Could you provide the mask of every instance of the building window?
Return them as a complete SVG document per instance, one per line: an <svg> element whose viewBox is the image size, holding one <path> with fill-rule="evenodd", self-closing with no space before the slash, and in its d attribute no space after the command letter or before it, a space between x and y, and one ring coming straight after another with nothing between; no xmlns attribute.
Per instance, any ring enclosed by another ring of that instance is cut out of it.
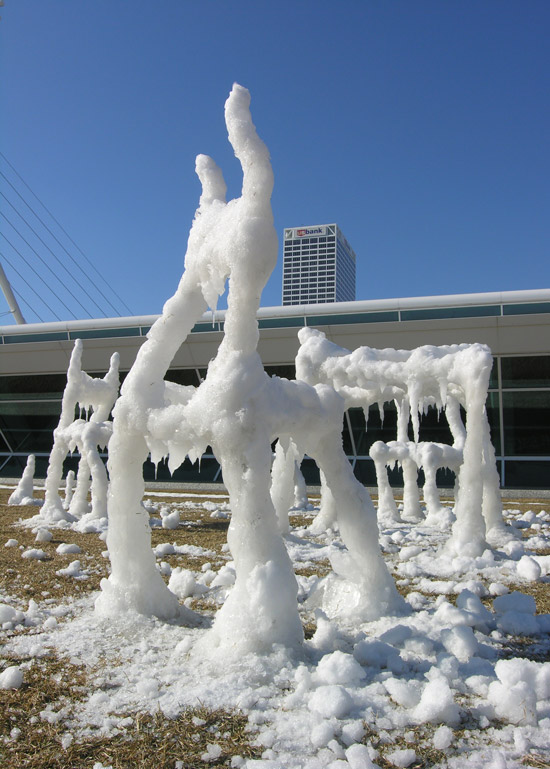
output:
<svg viewBox="0 0 550 769"><path fill-rule="evenodd" d="M550 387L550 356L515 356L513 357L501 357L502 388Z"/></svg>
<svg viewBox="0 0 550 769"><path fill-rule="evenodd" d="M514 392L503 392L504 450L505 456L550 456L550 391L518 391ZM548 469L550 475L550 463Z"/></svg>

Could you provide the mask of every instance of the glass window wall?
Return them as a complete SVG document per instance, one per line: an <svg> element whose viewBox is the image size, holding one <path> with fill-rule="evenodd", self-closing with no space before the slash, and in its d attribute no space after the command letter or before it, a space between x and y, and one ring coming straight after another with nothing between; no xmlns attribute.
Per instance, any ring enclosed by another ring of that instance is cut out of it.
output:
<svg viewBox="0 0 550 769"><path fill-rule="evenodd" d="M502 388L511 388L521 388L550 387L550 356L516 356L514 357L501 357Z"/></svg>

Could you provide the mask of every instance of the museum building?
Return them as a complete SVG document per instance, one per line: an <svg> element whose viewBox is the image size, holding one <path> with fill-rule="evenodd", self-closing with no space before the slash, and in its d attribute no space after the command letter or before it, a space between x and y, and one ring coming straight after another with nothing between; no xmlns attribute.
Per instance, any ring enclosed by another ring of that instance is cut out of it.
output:
<svg viewBox="0 0 550 769"><path fill-rule="evenodd" d="M487 409L502 488L550 489L550 289L524 291L294 305L259 309L258 318L260 333L259 352L267 373L293 379L299 329L307 325L321 330L335 343L350 350L362 347L413 349L421 345L443 345L480 342L489 345L494 357ZM20 478L28 453L36 454L36 477L44 477L60 410L68 363L75 338L83 339L83 369L92 375L104 375L114 350L120 353L122 378L129 369L156 316L147 316L0 326L0 478ZM367 421L362 409L350 409L344 417L343 446L357 476L365 485L375 485L374 465L369 456L369 448L375 440L387 441L396 439L396 413L393 404L386 403L382 420L377 405L369 410ZM213 322L210 313L202 317L178 351L166 378L181 384L198 386L223 336L224 312L218 311ZM174 473L173 480L222 481L219 465L211 453L206 453L198 466L187 461ZM431 407L421 418L420 440L453 442L444 416ZM171 480L166 465L145 464L146 479ZM313 462L306 458L302 468L309 483L318 483L318 472ZM454 478L449 471L439 471L439 486L451 486ZM400 474L398 468L389 473L393 485L400 486ZM66 459L66 468L76 468L77 456Z"/></svg>

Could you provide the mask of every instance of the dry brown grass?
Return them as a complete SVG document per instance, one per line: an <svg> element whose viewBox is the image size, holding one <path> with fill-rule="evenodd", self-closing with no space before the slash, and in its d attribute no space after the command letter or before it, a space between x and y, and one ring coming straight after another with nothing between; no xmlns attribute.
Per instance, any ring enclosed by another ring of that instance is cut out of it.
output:
<svg viewBox="0 0 550 769"><path fill-rule="evenodd" d="M328 559L321 559L314 562L314 565L301 567L299 566L295 568L295 573L300 576L306 577L317 576L321 577L325 576L331 572L332 568Z"/></svg>
<svg viewBox="0 0 550 769"><path fill-rule="evenodd" d="M95 533L83 534L69 530L51 528L53 539L49 542L36 542L36 534L30 529L17 524L20 519L28 519L38 512L38 508L26 506L8 506L7 501L11 491L0 488L0 592L6 595L16 595L26 601L33 599L38 602L48 599L59 600L98 590L101 579L108 575L109 562L102 554L106 549L106 543ZM181 517L190 523L174 530L152 529L152 546L167 543L174 543L179 546L190 544L214 551L216 556L201 555L197 557L179 554L166 555L161 558L173 567L177 566L196 571L208 562L219 565L228 558L221 550L227 539L228 520L211 520L203 509L185 509ZM70 562L79 559L88 578L80 580L56 574L59 570L67 567ZM55 551L61 543L76 544L81 548L81 553L61 555ZM46 554L45 560L23 559L22 552L31 548L42 549ZM14 547L3 547L8 539L16 539L20 545ZM171 501L181 502L181 497Z"/></svg>
<svg viewBox="0 0 550 769"><path fill-rule="evenodd" d="M415 761L409 765L409 769L428 769L440 764L445 766L447 753L436 749L433 745L432 738L437 727L428 724L420 726L412 726L406 730L407 740L403 735L394 740L388 741L389 733L380 732L371 728L368 729L364 739L369 742L380 753L376 760L376 765L383 769L394 769L396 765L386 758L387 755L397 750L414 749L417 757Z"/></svg>
<svg viewBox="0 0 550 769"><path fill-rule="evenodd" d="M205 753L209 743L218 743L223 750L218 760L208 765L215 767L227 767L232 756L258 757L262 751L251 745L245 717L237 712L199 708L185 711L175 719L166 718L162 713L150 714L138 713L121 715L129 718L129 724L117 734L109 738L92 734L62 746L62 742L68 733L67 723L74 705L85 696L87 689L86 671L67 660L60 660L53 656L34 661L25 675L25 682L20 689L3 692L0 704L0 733L8 739L0 743L0 766L13 769L92 769L95 762L118 769L174 769L178 760L185 769L205 766L200 756ZM67 715L57 723L50 723L39 715L47 706L67 709ZM20 730L16 736L14 729Z"/></svg>
<svg viewBox="0 0 550 769"><path fill-rule="evenodd" d="M21 519L27 519L37 513L39 509L26 506L10 506L6 504L9 493L0 488L0 592L9 595L15 594L26 601L33 599L38 602L48 598L59 600L99 589L99 582L107 573L107 562L102 553L107 547L97 534L82 534L69 530L52 529L53 539L49 542L36 542L36 534L30 529L16 524ZM79 580L57 575L56 571L67 567L70 562L78 559L89 576L85 579ZM75 544L81 548L82 553L62 555L55 552L60 543ZM46 560L22 559L22 552L31 548L40 549L46 553ZM7 548L3 545L10 539L17 539L19 546Z"/></svg>
<svg viewBox="0 0 550 769"><path fill-rule="evenodd" d="M30 663L21 689L2 693L0 704L0 766L13 769L92 769L95 762L118 769L140 768L173 769L179 761L182 769L193 769L205 766L201 758L209 742L221 744L223 753L219 759L209 764L214 767L229 766L231 756L260 757L262 751L252 745L246 718L237 712L209 711L203 708L185 711L176 719L169 719L161 714L125 713L132 721L118 734L109 738L93 735L76 739L64 749L60 742L67 733L71 711L89 691L86 668L52 656L31 661L3 659L0 665ZM55 537L48 543L36 543L33 531L17 525L18 518L28 518L36 512L32 507L7 507L8 490L0 490L0 592L19 599L56 602L98 589L100 579L108 574L108 560L101 554L107 547L98 535L51 529ZM218 569L230 556L222 549L227 540L228 520L213 519L202 507L180 509L180 516L185 523L176 530L152 529L152 546L165 543L194 545L215 553L196 557L174 554L161 557L173 568L179 566L198 572L207 563ZM432 739L435 727L426 725L407 730L407 739L401 735L395 741L385 742L381 735L369 732L366 736L380 752L377 762L382 769L392 766L384 756L393 750L413 747L418 757L413 767L427 769L445 761L445 753L434 749ZM502 649L502 656L520 656L541 660L548 653L533 639L508 639ZM510 586L535 597L538 613L550 613L550 584L546 581ZM36 547L46 551L46 561L29 561L21 558L21 549L2 547L9 538L16 538L25 549ZM78 558L89 576L84 581L60 576L56 572ZM527 500L506 500L505 508L523 511L545 509L550 503ZM49 705L67 708L67 716L54 725L42 720L39 713ZM200 597L191 602L195 611L211 616L217 608L214 598ZM329 561L323 561L296 569L303 576L324 575L330 571ZM61 542L77 544L83 551L79 554L60 556L55 550ZM316 630L315 620L310 615L303 615L305 638L310 638ZM525 760L530 766L550 769L550 765L543 756L530 756ZM291 522L296 528L309 525L310 515L292 515ZM182 503L181 497L150 498L160 504ZM213 493L209 499L217 504L227 498ZM10 739L9 735L15 727L22 731L16 739ZM405 596L413 587L402 585L399 589Z"/></svg>
<svg viewBox="0 0 550 769"><path fill-rule="evenodd" d="M541 755L535 755L531 754L522 759L522 764L526 766L532 767L534 769L550 769L550 757L546 757Z"/></svg>
<svg viewBox="0 0 550 769"><path fill-rule="evenodd" d="M18 690L3 692L0 702L0 766L13 769L91 769L96 761L117 769L174 769L178 760L183 769L199 767L228 767L232 756L258 757L262 752L252 745L246 719L241 713L201 708L183 711L177 719L168 719L162 714L117 714L131 717L131 724L114 737L91 736L74 741L64 749L60 743L67 731L71 710L88 692L86 669L52 656L33 661L25 674L24 684ZM55 537L48 543L36 543L33 531L18 524L19 519L28 519L39 510L26 506L7 506L10 490L0 489L0 592L29 601L62 600L99 589L100 579L108 574L108 560L101 554L107 547L97 533L80 534L70 530L50 529ZM162 543L190 544L214 551L214 556L165 555L162 559L171 565L198 571L208 562L218 566L229 557L221 550L227 539L228 520L211 520L207 511L192 508L183 510L180 517L187 523L176 530L152 529L152 547ZM89 576L84 580L58 576L56 572L78 558ZM42 561L22 559L20 547L6 548L3 544L13 537L25 549L40 548L48 555ZM67 708L67 715L56 724L41 720L40 713L48 704ZM220 758L206 765L201 758L209 743L217 743L223 748ZM78 544L82 553L60 556L55 550L61 542ZM2 660L0 670L11 664L24 664L29 661L19 658ZM211 615L216 606L204 600L197 608ZM182 502L180 498L162 498L161 503ZM15 727L21 730L16 740L8 737ZM218 503L225 500L212 494L211 500Z"/></svg>

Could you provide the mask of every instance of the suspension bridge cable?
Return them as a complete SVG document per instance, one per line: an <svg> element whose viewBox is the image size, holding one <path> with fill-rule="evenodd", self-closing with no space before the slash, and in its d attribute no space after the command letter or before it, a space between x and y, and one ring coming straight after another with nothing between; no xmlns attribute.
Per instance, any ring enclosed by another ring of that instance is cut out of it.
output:
<svg viewBox="0 0 550 769"><path fill-rule="evenodd" d="M4 233L0 232L0 234L6 241L11 247L21 258L44 285L56 298L66 309L75 320L77 319L72 311L65 303L62 298L58 296L52 288L46 283L44 281L42 277L35 269L25 257L11 242ZM0 211L0 215L4 216L4 214ZM62 320L57 316L56 316L58 320Z"/></svg>
<svg viewBox="0 0 550 769"><path fill-rule="evenodd" d="M65 252L86 278L103 297L107 303L113 309L116 314L121 315L116 308L103 294L101 290L69 252L47 225L28 203L11 182L1 170L0 174L10 186L17 195L43 226L48 231L51 236ZM105 311L90 295L83 285L78 283L76 279L67 269L63 264L64 269L68 272L71 277L99 310L104 316L108 316ZM44 242L22 215L17 211L18 215L24 220L27 225L35 234L54 256L53 252ZM1 193L12 207L15 206ZM58 257L54 257L59 260Z"/></svg>
<svg viewBox="0 0 550 769"><path fill-rule="evenodd" d="M21 295L19 291L13 289L15 294L16 294L20 301L25 304L30 311L35 315L36 315L41 322L45 322L43 318L40 315L35 308L31 306L27 300Z"/></svg>
<svg viewBox="0 0 550 769"><path fill-rule="evenodd" d="M107 281L78 245L71 237L52 213L21 176L2 152L0 150L0 155L24 185L57 225L94 271L121 303L131 316L132 311L124 301ZM114 310L119 316L121 315L97 285L97 289L105 300ZM77 261L76 263L83 273L84 272ZM37 217L41 221L37 214L31 208ZM43 225L48 229L47 225ZM69 254L73 260L75 259Z"/></svg>
<svg viewBox="0 0 550 769"><path fill-rule="evenodd" d="M30 285L26 279L17 269L12 263L5 255L4 253L0 251L0 255L12 269L38 298L59 321L61 320L54 310L47 303L41 295ZM30 305L25 299L25 303L30 307Z"/></svg>
<svg viewBox="0 0 550 769"><path fill-rule="evenodd" d="M77 303L80 304L79 300L75 296L71 291L61 280L47 263L19 231L11 221L6 216L1 210L0 215L4 218L16 233L38 258L41 262L48 270L52 275L68 292ZM63 301L60 297L57 297L64 305L69 312L76 318L72 312ZM91 318L93 317L88 311L83 308L87 315Z"/></svg>
<svg viewBox="0 0 550 769"><path fill-rule="evenodd" d="M0 190L0 195L5 199L8 204L22 220L38 239L42 244L51 254L63 269L76 284L88 297L103 315L106 315L105 311L99 306L86 290L75 278L52 250L44 241L41 237L4 194ZM75 300L85 312L92 317L90 312L74 294L71 294ZM70 294L70 290L65 286Z"/></svg>

